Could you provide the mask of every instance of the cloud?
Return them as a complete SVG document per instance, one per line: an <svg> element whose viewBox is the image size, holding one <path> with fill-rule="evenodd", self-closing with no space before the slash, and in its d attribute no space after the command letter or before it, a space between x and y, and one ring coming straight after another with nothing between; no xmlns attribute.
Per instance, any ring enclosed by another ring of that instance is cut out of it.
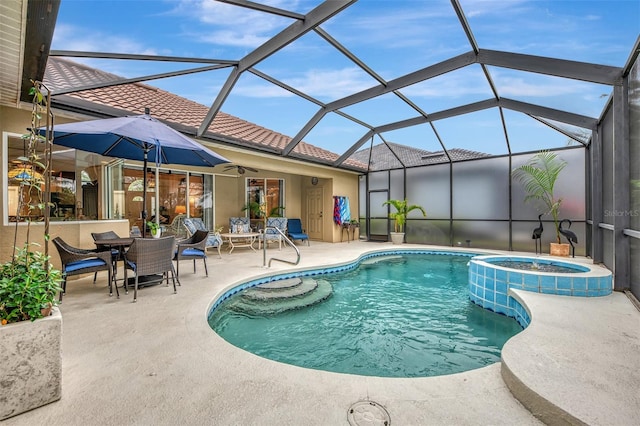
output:
<svg viewBox="0 0 640 426"><path fill-rule="evenodd" d="M202 42L217 45L256 48L295 21L294 20L270 14L232 5L209 0L182 0L177 2L172 10L166 13L186 17L199 24L195 29L188 30L192 39L196 39ZM287 9L295 2L273 1L268 4L274 7Z"/></svg>
<svg viewBox="0 0 640 426"><path fill-rule="evenodd" d="M87 51L106 52L112 52L136 54L146 54L150 55L167 54L167 51L160 52L156 49L150 48L139 42L134 39L110 33L105 33L92 29L59 23L56 26L52 43L53 48L57 50Z"/></svg>
<svg viewBox="0 0 640 426"><path fill-rule="evenodd" d="M280 80L285 83L310 96L320 99L338 99L373 86L372 80L365 78L361 70L357 66L333 70L321 69L311 69L297 75L291 75ZM249 97L289 97L294 95L287 91L269 83L255 83L257 84L241 85L234 88L234 93Z"/></svg>

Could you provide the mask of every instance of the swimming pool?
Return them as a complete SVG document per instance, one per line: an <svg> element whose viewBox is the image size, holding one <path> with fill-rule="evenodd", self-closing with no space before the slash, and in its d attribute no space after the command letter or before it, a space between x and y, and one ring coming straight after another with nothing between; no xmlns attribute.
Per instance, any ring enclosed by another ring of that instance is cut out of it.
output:
<svg viewBox="0 0 640 426"><path fill-rule="evenodd" d="M307 368L369 376L392 377L422 377L450 374L477 368L499 361L501 348L508 339L522 330L515 320L483 309L469 301L467 264L471 256L445 252L416 253L396 252L366 257L359 263L327 270L307 272L302 279L289 275L248 283L242 287L262 285L261 289L245 289L216 304L208 320L211 328L231 344L266 358ZM273 303L275 292L304 292L315 286L316 290ZM317 301L304 299L314 292L318 292ZM292 309L295 299L303 300L299 309Z"/></svg>

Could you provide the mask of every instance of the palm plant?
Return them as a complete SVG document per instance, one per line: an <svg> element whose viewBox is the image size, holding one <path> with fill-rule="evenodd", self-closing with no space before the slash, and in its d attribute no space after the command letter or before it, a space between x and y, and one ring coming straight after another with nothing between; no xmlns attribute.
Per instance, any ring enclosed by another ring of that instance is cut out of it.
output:
<svg viewBox="0 0 640 426"><path fill-rule="evenodd" d="M393 206L396 210L396 212L389 213L389 218L394 219L394 232L398 233L404 232L404 227L408 213L414 210L418 210L422 212L423 216L426 217L426 213L423 207L416 205L409 205L407 200L406 199L402 200L388 200L381 205L389 205Z"/></svg>
<svg viewBox="0 0 640 426"><path fill-rule="evenodd" d="M553 219L556 232L557 243L561 244L561 235L559 231L559 210L562 202L562 198L555 198L554 191L555 184L560 173L567 164L564 160L558 158L556 153L547 150L543 150L534 155L527 163L513 170L512 176L522 184L528 194L525 198L525 203L532 200L540 202L545 205L546 213L550 213Z"/></svg>

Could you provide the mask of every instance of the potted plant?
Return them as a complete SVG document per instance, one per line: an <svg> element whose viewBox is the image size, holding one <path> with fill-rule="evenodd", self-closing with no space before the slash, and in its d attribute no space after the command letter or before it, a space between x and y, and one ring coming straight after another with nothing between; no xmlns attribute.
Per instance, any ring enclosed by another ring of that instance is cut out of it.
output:
<svg viewBox="0 0 640 426"><path fill-rule="evenodd" d="M153 238L159 238L161 235L161 229L159 224L154 221L147 221L146 223L149 230Z"/></svg>
<svg viewBox="0 0 640 426"><path fill-rule="evenodd" d="M404 226L406 222L407 216L411 211L416 210L422 211L423 217L426 217L426 213L423 207L416 205L409 205L407 199L402 200L388 200L381 205L392 205L396 210L396 212L389 213L389 218L394 219L394 232L391 232L391 239L393 244L402 244L404 240Z"/></svg>
<svg viewBox="0 0 640 426"><path fill-rule="evenodd" d="M523 186L528 195L525 198L525 202L533 201L538 203L543 213L549 213L553 219L556 235L556 243L551 243L550 250L550 255L569 256L569 244L561 242L559 211L563 198L559 198L554 194L555 184L561 172L565 167L567 163L558 157L556 153L547 150L543 150L534 155L528 162L513 170L512 176L520 182Z"/></svg>
<svg viewBox="0 0 640 426"><path fill-rule="evenodd" d="M50 198L50 165L48 160L51 141L38 135L41 117L45 111L49 113L41 83L35 81L30 93L33 97L30 133L23 136L27 155L20 157L22 169L32 171L23 175L18 179L20 187L13 244L14 249L11 260L0 266L0 351L3 355L3 361L0 365L0 377L4 378L0 409L0 421L57 400L61 398L62 368L61 344L62 340L62 318L56 306L56 296L61 290L62 273L50 265L48 251L48 234ZM31 220L26 219L26 238L23 244L18 243L18 225L23 211L44 215L44 253L36 250L38 244L30 242ZM45 152L42 156L37 150L43 145Z"/></svg>

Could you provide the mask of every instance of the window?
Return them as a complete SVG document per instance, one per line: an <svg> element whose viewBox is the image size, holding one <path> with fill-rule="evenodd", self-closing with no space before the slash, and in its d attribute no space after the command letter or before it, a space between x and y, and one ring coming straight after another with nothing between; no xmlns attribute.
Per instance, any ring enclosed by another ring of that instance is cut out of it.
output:
<svg viewBox="0 0 640 426"><path fill-rule="evenodd" d="M247 192L245 209L251 221L252 226L261 227L265 217L269 217L284 216L284 180L280 179L247 178L246 183Z"/></svg>

